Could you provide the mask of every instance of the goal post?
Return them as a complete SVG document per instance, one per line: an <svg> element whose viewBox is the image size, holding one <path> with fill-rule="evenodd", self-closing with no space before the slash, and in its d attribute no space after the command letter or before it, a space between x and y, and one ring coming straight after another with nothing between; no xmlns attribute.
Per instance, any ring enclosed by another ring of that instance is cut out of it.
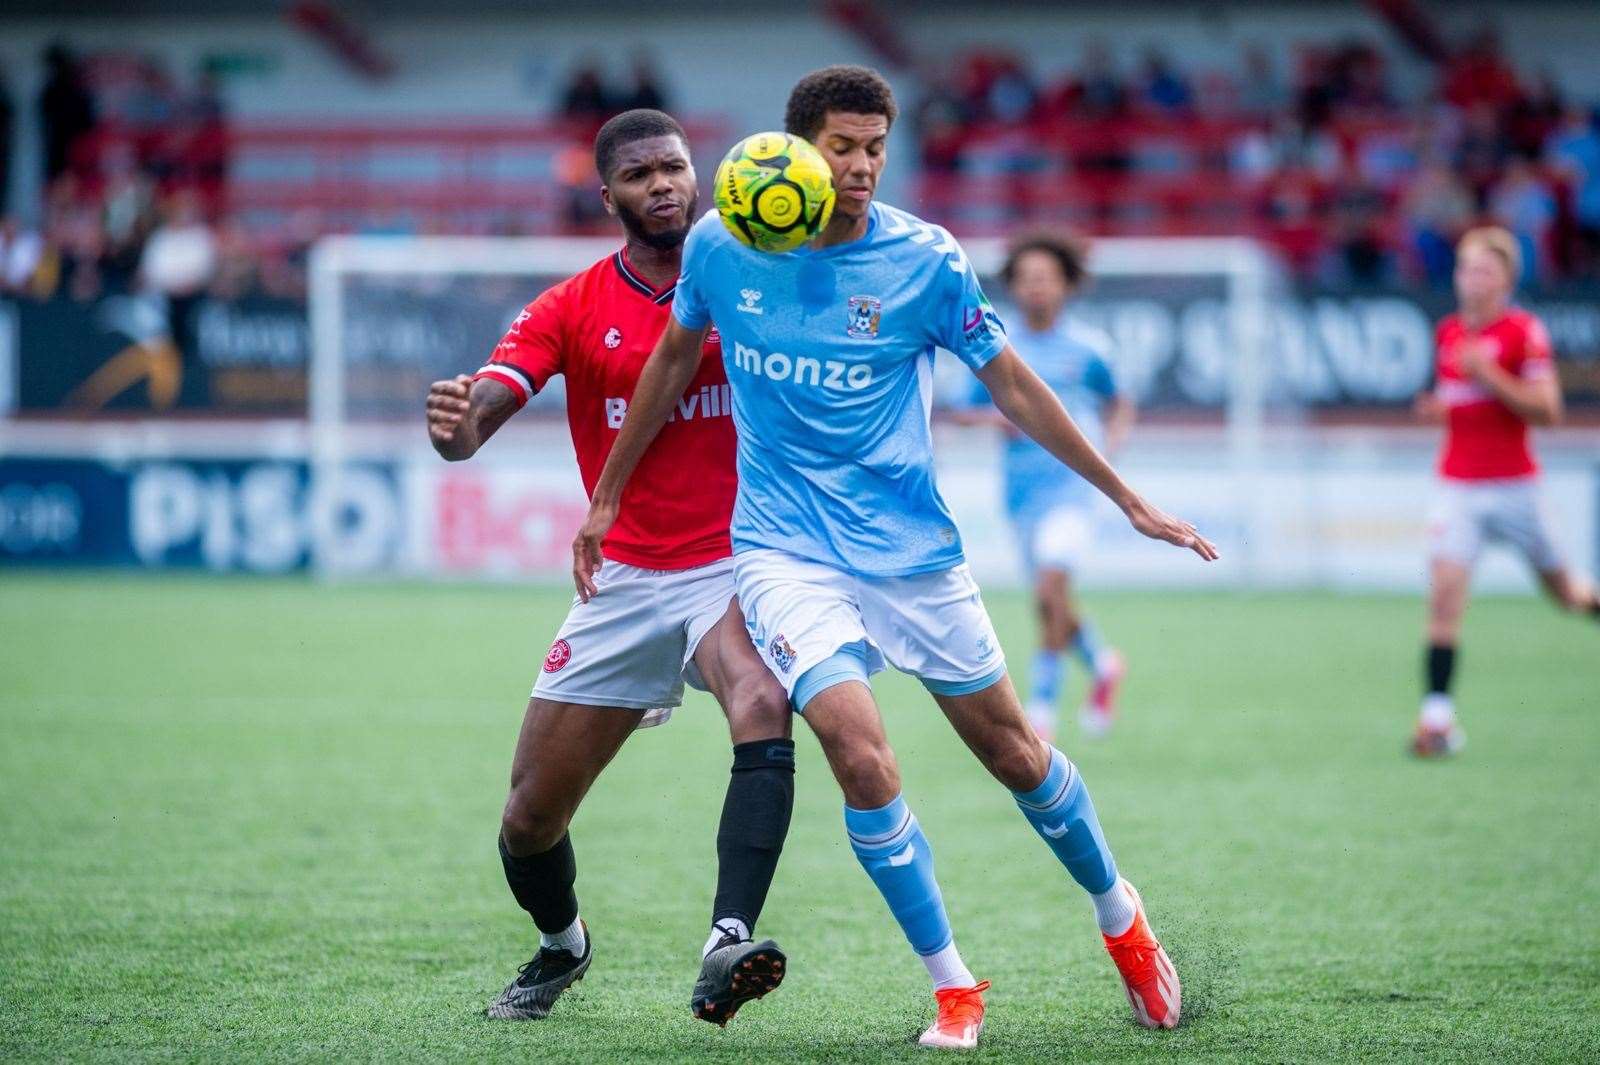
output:
<svg viewBox="0 0 1600 1065"><path fill-rule="evenodd" d="M605 257L618 247L610 238L372 237L327 237L314 246L310 266L310 453L318 522L337 524L346 475L362 461L396 462L427 482L443 466L428 448L420 415L428 382L477 368L524 305L547 287ZM1209 454L1189 456L1229 524L1230 579L1255 580L1265 501L1256 481L1265 460L1263 432L1272 378L1269 347L1271 306L1283 293L1284 278L1272 254L1255 241L1233 238L1106 238L1092 244L1090 269L1094 280L1080 310L1111 334L1117 368L1139 399L1180 409L1219 427L1206 436ZM538 422L537 464L562 515L571 516L575 475L557 482L555 467L573 465L565 425L551 418L517 419L524 428ZM1003 241L973 238L962 245L993 296L999 296ZM499 562L487 571L558 579L553 547L523 553L552 563ZM412 571L426 575L439 569L440 552L424 542L409 553ZM529 406L553 415L563 411L559 378ZM412 516L413 539L426 540L447 515ZM316 555L313 566L326 578L347 570L335 551ZM407 503L414 510L442 506L440 493L423 490ZM504 447L489 462L502 468L517 460ZM949 484L947 495L980 478Z"/></svg>

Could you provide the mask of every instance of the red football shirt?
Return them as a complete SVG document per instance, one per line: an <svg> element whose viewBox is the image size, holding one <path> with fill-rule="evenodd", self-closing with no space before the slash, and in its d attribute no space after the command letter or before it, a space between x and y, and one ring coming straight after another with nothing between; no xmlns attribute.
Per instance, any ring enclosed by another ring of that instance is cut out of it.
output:
<svg viewBox="0 0 1600 1065"><path fill-rule="evenodd" d="M565 374L569 425L585 490L591 495L623 420L641 369L668 321L675 285L654 290L631 269L622 250L541 294L523 310L477 376L492 379L511 388L521 406L555 374ZM730 556L729 526L737 482L735 463L736 435L731 416L731 399L715 331L707 337L699 369L662 431L647 450L624 491L616 522L601 545L605 558L650 569L677 570L706 564Z"/></svg>
<svg viewBox="0 0 1600 1065"><path fill-rule="evenodd" d="M1480 330L1469 330L1456 314L1440 322L1436 336L1438 356L1436 394L1446 408L1446 433L1438 472L1445 478L1467 480L1518 478L1538 473L1527 423L1488 389L1460 369L1458 359L1466 344L1487 344L1499 366L1514 376L1529 380L1554 374L1550 340L1545 327L1533 314L1514 308Z"/></svg>

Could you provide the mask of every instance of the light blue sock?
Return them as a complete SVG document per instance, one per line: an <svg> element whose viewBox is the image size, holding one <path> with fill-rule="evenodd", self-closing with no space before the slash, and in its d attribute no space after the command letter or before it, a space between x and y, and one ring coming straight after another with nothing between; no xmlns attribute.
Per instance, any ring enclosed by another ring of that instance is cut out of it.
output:
<svg viewBox="0 0 1600 1065"><path fill-rule="evenodd" d="M1080 619L1072 643L1073 649L1092 676L1098 676L1099 671L1098 667L1103 649L1097 630L1087 619Z"/></svg>
<svg viewBox="0 0 1600 1065"><path fill-rule="evenodd" d="M1059 652L1042 648L1036 651L1032 660L1030 678L1030 702L1038 704L1046 704L1052 706L1056 704L1065 673L1063 657Z"/></svg>
<svg viewBox="0 0 1600 1065"><path fill-rule="evenodd" d="M1052 748L1050 765L1044 781L1031 791L1013 793L1019 808L1075 880L1092 895L1103 895L1117 883L1117 870L1086 787L1075 766L1058 750Z"/></svg>
<svg viewBox="0 0 1600 1065"><path fill-rule="evenodd" d="M953 942L953 934L935 877L932 851L917 821L899 795L886 806L866 811L845 806L844 815L849 839L856 856L881 893L916 954L927 956L943 950Z"/></svg>

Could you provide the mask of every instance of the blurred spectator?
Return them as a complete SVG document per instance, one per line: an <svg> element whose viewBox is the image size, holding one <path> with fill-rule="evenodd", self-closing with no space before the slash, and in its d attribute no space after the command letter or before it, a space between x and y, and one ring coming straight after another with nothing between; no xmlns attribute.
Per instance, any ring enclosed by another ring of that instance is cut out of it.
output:
<svg viewBox="0 0 1600 1065"><path fill-rule="evenodd" d="M1437 161L1425 163L1412 181L1403 198L1401 212L1425 279L1440 286L1448 283L1453 270L1455 244L1461 235L1474 222L1475 208L1472 194L1449 167Z"/></svg>
<svg viewBox="0 0 1600 1065"><path fill-rule="evenodd" d="M966 134L963 111L959 98L941 81L936 81L933 87L919 104L915 113L914 123L921 149L921 160L924 171L934 173L949 173L958 169Z"/></svg>
<svg viewBox="0 0 1600 1065"><path fill-rule="evenodd" d="M1494 105L1480 101L1465 111L1462 131L1456 154L1456 165L1463 179L1477 196L1484 197L1510 156L1510 144L1503 131L1500 113Z"/></svg>
<svg viewBox="0 0 1600 1065"><path fill-rule="evenodd" d="M1155 110L1169 113L1185 111L1191 106L1193 96L1189 84L1173 67L1169 58L1158 48L1151 46L1145 50L1140 79L1140 94L1145 105Z"/></svg>
<svg viewBox="0 0 1600 1065"><path fill-rule="evenodd" d="M1275 115L1287 106L1288 96L1268 49L1257 43L1253 43L1246 47L1243 57L1242 81L1238 91L1238 105L1245 114L1255 116Z"/></svg>
<svg viewBox="0 0 1600 1065"><path fill-rule="evenodd" d="M1493 27L1487 27L1478 32L1451 61L1444 76L1444 97L1457 107L1468 109L1481 104L1497 111L1509 107L1519 98L1520 90L1515 74L1502 55L1498 33Z"/></svg>
<svg viewBox="0 0 1600 1065"><path fill-rule="evenodd" d="M1390 282L1394 273L1394 260L1384 233L1385 199L1379 191L1365 184L1355 175L1346 175L1333 200L1332 247L1320 270L1321 280L1330 285L1375 286Z"/></svg>
<svg viewBox="0 0 1600 1065"><path fill-rule="evenodd" d="M1339 48L1331 58L1327 68L1329 102L1335 108L1346 113L1369 113L1389 109L1393 102L1387 85L1387 74L1381 53L1370 42L1352 41Z"/></svg>
<svg viewBox="0 0 1600 1065"><path fill-rule="evenodd" d="M603 82L598 62L591 57L581 62L575 70L561 95L560 113L567 118L580 121L601 122L612 113L612 104Z"/></svg>
<svg viewBox="0 0 1600 1065"><path fill-rule="evenodd" d="M65 172L73 160L72 153L79 140L93 129L95 122L95 108L78 63L65 46L58 43L50 46L45 53L46 80L38 101L39 116L44 145L45 180L47 185Z"/></svg>
<svg viewBox="0 0 1600 1065"><path fill-rule="evenodd" d="M1545 269L1550 242L1551 231L1557 219L1558 205L1552 190L1529 161L1518 157L1510 160L1503 175L1491 191L1488 203L1491 215L1514 234L1521 245L1523 258L1523 281L1536 281L1541 279Z"/></svg>
<svg viewBox="0 0 1600 1065"><path fill-rule="evenodd" d="M44 254L44 241L39 233L23 229L16 217L0 217L0 293L22 295L34 292L34 281Z"/></svg>
<svg viewBox="0 0 1600 1065"><path fill-rule="evenodd" d="M1078 104L1082 111L1092 116L1107 116L1119 113L1124 107L1126 96L1122 83L1116 73L1108 47L1102 40L1091 40L1085 48L1082 70L1076 95Z"/></svg>
<svg viewBox="0 0 1600 1065"><path fill-rule="evenodd" d="M668 110L668 101L652 59L647 53L641 52L635 55L632 65L632 87L618 97L614 107L616 112L638 108Z"/></svg>
<svg viewBox="0 0 1600 1065"><path fill-rule="evenodd" d="M185 189L172 194L166 202L163 221L150 235L139 263L138 276L143 290L176 298L192 296L204 289L215 275L218 265L217 241L201 215L198 198L192 190Z"/></svg>
<svg viewBox="0 0 1600 1065"><path fill-rule="evenodd" d="M1528 158L1537 158L1542 152L1548 138L1561 122L1566 109L1559 86L1549 74L1545 72L1528 93L1518 98L1508 110L1504 119L1510 150Z"/></svg>
<svg viewBox="0 0 1600 1065"><path fill-rule="evenodd" d="M1576 259L1583 269L1593 271L1600 266L1600 130L1595 113L1575 106L1567 108L1561 124L1550 136L1546 150L1550 163L1563 173L1571 188L1573 217L1578 245Z"/></svg>

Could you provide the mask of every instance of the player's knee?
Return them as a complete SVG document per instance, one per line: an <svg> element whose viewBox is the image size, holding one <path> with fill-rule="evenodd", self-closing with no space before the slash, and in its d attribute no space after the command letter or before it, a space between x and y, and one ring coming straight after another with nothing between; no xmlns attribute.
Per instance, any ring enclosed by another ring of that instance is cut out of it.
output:
<svg viewBox="0 0 1600 1065"><path fill-rule="evenodd" d="M786 737L790 734L792 714L788 697L781 685L763 668L760 673L741 679L729 694L726 710L733 742L738 743L775 737Z"/></svg>
<svg viewBox="0 0 1600 1065"><path fill-rule="evenodd" d="M1043 780L1049 769L1049 749L1028 729L1013 730L1009 729L993 735L980 752L981 759L994 777L1011 791L1028 791L1038 786Z"/></svg>
<svg viewBox="0 0 1600 1065"><path fill-rule="evenodd" d="M847 804L858 809L877 809L891 802L902 790L896 761L892 752L886 745L860 744L836 755L832 760L836 777Z"/></svg>
<svg viewBox="0 0 1600 1065"><path fill-rule="evenodd" d="M570 821L570 813L563 809L546 809L528 801L514 790L503 811L501 829L508 850L517 855L525 855L541 853L556 845L566 832Z"/></svg>

